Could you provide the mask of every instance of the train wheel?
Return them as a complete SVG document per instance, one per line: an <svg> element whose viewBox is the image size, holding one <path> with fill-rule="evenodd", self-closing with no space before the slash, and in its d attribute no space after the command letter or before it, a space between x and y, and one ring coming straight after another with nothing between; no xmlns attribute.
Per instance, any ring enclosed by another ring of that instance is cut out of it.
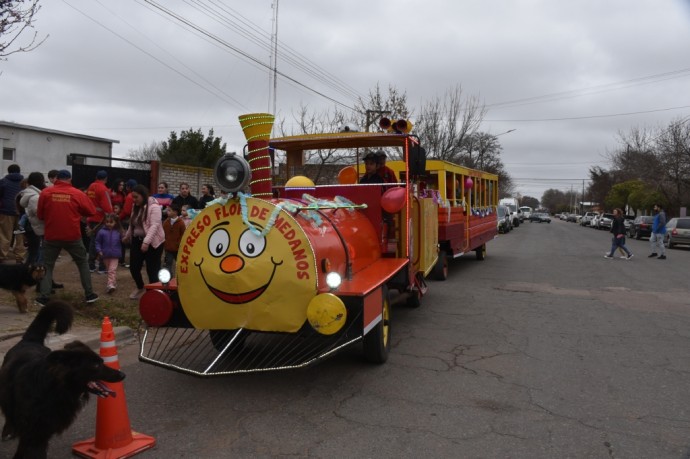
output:
<svg viewBox="0 0 690 459"><path fill-rule="evenodd" d="M363 350L364 356L369 362L376 363L383 363L387 360L390 349L390 339L391 335L390 322L391 311L388 291L387 287L383 287L382 296L382 316L381 320L368 334L363 337Z"/></svg>
<svg viewBox="0 0 690 459"><path fill-rule="evenodd" d="M222 351L237 332L236 330L209 330L209 336L214 347L217 351ZM231 347L232 350L238 350L243 348L246 339L248 334L243 329L236 338Z"/></svg>
<svg viewBox="0 0 690 459"><path fill-rule="evenodd" d="M486 246L484 243L482 246L475 250L476 255L476 259L482 261L480 260L484 260L486 257Z"/></svg>
<svg viewBox="0 0 690 459"><path fill-rule="evenodd" d="M438 260L433 269L433 275L434 279L443 281L447 279L448 275L448 259L445 251L441 250L438 256Z"/></svg>

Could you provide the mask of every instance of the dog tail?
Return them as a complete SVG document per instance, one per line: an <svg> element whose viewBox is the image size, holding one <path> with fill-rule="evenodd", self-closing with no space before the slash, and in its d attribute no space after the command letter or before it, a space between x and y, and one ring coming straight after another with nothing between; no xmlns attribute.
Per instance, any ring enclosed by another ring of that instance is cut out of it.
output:
<svg viewBox="0 0 690 459"><path fill-rule="evenodd" d="M73 309L68 303L58 300L52 300L40 310L28 328L23 336L23 340L43 344L44 341L54 321L55 324L55 331L59 334L63 334L70 329L73 321Z"/></svg>

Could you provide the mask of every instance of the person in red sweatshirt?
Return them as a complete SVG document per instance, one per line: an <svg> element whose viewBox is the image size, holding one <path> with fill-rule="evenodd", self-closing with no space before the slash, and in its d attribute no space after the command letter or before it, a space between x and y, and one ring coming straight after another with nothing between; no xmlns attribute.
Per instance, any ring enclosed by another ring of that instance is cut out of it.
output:
<svg viewBox="0 0 690 459"><path fill-rule="evenodd" d="M43 190L39 196L37 208L37 217L45 222L44 247L44 262L46 269L46 274L40 285L40 295L36 300L37 305L44 306L48 303L52 285L53 272L56 261L62 249L67 251L77 266L82 286L85 293L85 302L92 303L98 300L98 295L93 292L88 262L88 254L81 238L80 221L82 217L90 217L96 214L95 207L89 198L83 192L72 186L71 181L71 173L67 170L60 170L54 185Z"/></svg>
<svg viewBox="0 0 690 459"><path fill-rule="evenodd" d="M95 273L96 269L95 261L97 256L95 245L96 236L102 225L103 220L106 214L113 213L110 195L110 190L107 186L108 173L104 170L99 170L96 175L96 179L90 185L86 190L86 194L93 204L96 210L96 214L87 219L89 242L88 252L89 254L88 260L90 271ZM100 260L98 269L99 273L105 273L105 267Z"/></svg>

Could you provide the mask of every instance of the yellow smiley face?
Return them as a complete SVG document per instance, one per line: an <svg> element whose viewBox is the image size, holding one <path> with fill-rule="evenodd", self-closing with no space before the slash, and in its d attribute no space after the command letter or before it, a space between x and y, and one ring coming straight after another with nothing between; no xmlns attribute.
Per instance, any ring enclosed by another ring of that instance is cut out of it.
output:
<svg viewBox="0 0 690 459"><path fill-rule="evenodd" d="M179 249L177 264L178 293L184 312L194 327L202 329L232 329L243 328L260 331L295 332L305 323L308 303L316 295L317 285L314 253L307 237L297 221L288 213L278 209L274 203L248 197L245 202L230 200L224 206L217 204L202 210L188 226ZM244 223L243 213L249 224Z"/></svg>

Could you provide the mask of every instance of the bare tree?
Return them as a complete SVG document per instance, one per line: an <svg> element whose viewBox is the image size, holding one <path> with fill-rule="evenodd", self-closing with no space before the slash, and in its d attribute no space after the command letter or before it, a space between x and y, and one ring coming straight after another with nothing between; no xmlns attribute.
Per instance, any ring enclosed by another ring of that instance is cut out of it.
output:
<svg viewBox="0 0 690 459"><path fill-rule="evenodd" d="M461 152L466 138L477 131L483 120L487 110L484 105L480 103L478 97L463 98L463 88L459 85L446 91L443 97L436 97L422 107L415 130L431 158L456 162Z"/></svg>
<svg viewBox="0 0 690 459"><path fill-rule="evenodd" d="M160 160L160 153L163 148L163 141L154 141L149 144L145 144L138 148L134 149L130 149L128 156L131 159L142 161L149 161ZM134 165L132 167L144 169L146 166L140 164L134 163L127 163Z"/></svg>
<svg viewBox="0 0 690 459"><path fill-rule="evenodd" d="M47 36L38 41L38 32L34 30L31 39L20 41L20 37L28 37L25 33L28 29L34 29L33 25L36 15L42 7L38 4L39 0L0 0L0 60L6 60L7 56L20 52L27 52L32 50L41 45L48 37Z"/></svg>

